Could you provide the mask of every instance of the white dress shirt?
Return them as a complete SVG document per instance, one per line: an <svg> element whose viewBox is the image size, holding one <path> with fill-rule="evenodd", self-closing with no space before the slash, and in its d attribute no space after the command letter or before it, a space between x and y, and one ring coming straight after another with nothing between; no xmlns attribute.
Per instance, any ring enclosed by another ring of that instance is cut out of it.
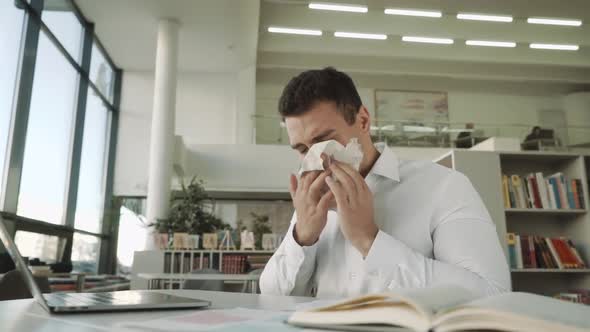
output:
<svg viewBox="0 0 590 332"><path fill-rule="evenodd" d="M431 162L413 161L399 161L393 152L383 144L376 144L377 149L382 152L365 180L374 197L374 218L379 231L366 257L362 257L361 253L342 235L336 210L328 212L327 223L315 245L303 247L294 240L293 231L297 219L294 213L290 227L283 241L264 269L260 279L260 289L263 294L288 295L316 295L320 297L345 297L404 288L418 288L450 283L464 286L479 295L492 294L511 290L509 269L498 239L495 226L480 197L470 182L463 174Z"/></svg>

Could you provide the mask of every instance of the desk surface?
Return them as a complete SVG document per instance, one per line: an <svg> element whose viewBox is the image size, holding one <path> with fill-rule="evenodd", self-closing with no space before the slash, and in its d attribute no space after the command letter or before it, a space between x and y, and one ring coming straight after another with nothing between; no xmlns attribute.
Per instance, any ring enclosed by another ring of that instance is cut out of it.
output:
<svg viewBox="0 0 590 332"><path fill-rule="evenodd" d="M187 312L187 310L140 311L134 312L73 314L61 315L50 315L46 312L32 299L24 300L0 301L0 320L3 332L53 331L70 332L118 331L116 324L123 322L140 321L165 317L173 313ZM159 292L212 301L211 309L224 309L240 307L244 308L274 310L293 310L296 304L314 300L314 298L259 295L252 294L217 292L192 290L160 290Z"/></svg>

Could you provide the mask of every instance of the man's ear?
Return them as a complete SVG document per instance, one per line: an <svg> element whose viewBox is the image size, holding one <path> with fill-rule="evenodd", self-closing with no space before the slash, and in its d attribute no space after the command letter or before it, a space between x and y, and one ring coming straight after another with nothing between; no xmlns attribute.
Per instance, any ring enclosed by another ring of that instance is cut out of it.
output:
<svg viewBox="0 0 590 332"><path fill-rule="evenodd" d="M360 127L363 132L369 132L371 123L370 115L367 109L364 105L361 105L358 112L356 116L356 122Z"/></svg>

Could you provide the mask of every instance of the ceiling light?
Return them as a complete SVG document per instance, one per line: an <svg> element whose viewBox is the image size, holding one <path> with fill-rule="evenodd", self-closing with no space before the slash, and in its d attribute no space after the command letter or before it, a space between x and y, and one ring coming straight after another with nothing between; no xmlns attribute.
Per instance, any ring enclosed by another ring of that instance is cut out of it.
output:
<svg viewBox="0 0 590 332"><path fill-rule="evenodd" d="M579 49L579 45L558 44L548 44L532 43L528 46L533 49L537 49L558 50L565 50L576 51Z"/></svg>
<svg viewBox="0 0 590 332"><path fill-rule="evenodd" d="M559 19L549 18L531 17L526 20L530 24L541 24L552 25L573 26L581 26L583 21L579 20Z"/></svg>
<svg viewBox="0 0 590 332"><path fill-rule="evenodd" d="M268 30L269 32L276 33L292 34L305 35L321 36L323 31L319 30L299 29L290 28L278 27L269 27Z"/></svg>
<svg viewBox="0 0 590 332"><path fill-rule="evenodd" d="M467 40L465 43L470 46L478 46L499 47L507 47L511 48L516 47L516 43L514 42L491 41L475 40Z"/></svg>
<svg viewBox="0 0 590 332"><path fill-rule="evenodd" d="M487 15L483 14L460 13L458 13L457 16L458 19L469 20L489 21L496 22L512 22L513 18L510 16Z"/></svg>
<svg viewBox="0 0 590 332"><path fill-rule="evenodd" d="M366 6L343 5L339 4L319 3L309 3L308 8L313 9L324 10L339 11L348 12L367 13L368 9Z"/></svg>
<svg viewBox="0 0 590 332"><path fill-rule="evenodd" d="M403 36L401 41L410 42L424 43L445 44L452 44L454 43L453 39L443 38L420 37L413 36Z"/></svg>
<svg viewBox="0 0 590 332"><path fill-rule="evenodd" d="M429 17L438 18L442 17L442 13L439 11L429 11L419 10L401 9L397 9L389 8L384 10L384 13L390 15L416 16L423 17Z"/></svg>
<svg viewBox="0 0 590 332"><path fill-rule="evenodd" d="M383 34L370 34L364 33L344 32L334 32L334 36L336 37L349 38L370 39L379 40L385 40L387 39L387 35Z"/></svg>

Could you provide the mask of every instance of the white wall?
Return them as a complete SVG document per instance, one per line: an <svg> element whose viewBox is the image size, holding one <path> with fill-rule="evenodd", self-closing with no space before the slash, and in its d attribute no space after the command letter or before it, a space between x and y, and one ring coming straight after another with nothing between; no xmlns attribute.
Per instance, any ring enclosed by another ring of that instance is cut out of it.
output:
<svg viewBox="0 0 590 332"><path fill-rule="evenodd" d="M478 128L483 130L487 136L512 136L523 138L529 132L531 127L539 123L538 110L552 110L563 111L562 95L556 94L522 94L503 92L488 92L440 89L448 92L449 112L449 122L454 123L474 122ZM257 99L257 115L277 115L277 104L284 85L275 81L267 82L259 80L256 93ZM373 117L375 108L374 95L375 88L368 79L363 79L357 86L363 102ZM257 124L256 131L259 138L264 136L277 137L277 120L259 120ZM565 114L569 117L585 117L585 115L575 115L576 110ZM272 128L263 128L269 126Z"/></svg>
<svg viewBox="0 0 590 332"><path fill-rule="evenodd" d="M191 141L198 142L202 144L231 144L236 142L236 112L240 111L236 108L237 89L236 80L238 75L234 73L183 73L178 75L176 122L176 135L191 137ZM151 72L136 72L126 71L123 80L122 95L116 159L114 192L118 195L145 195L147 187L148 162L154 78Z"/></svg>

